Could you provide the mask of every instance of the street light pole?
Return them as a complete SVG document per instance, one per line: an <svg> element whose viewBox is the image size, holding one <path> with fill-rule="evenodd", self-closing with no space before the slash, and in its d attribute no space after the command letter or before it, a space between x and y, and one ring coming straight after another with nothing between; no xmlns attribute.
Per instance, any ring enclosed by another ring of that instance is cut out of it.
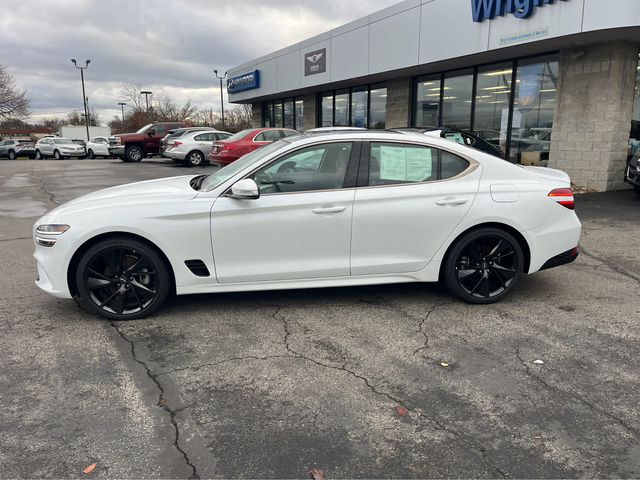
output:
<svg viewBox="0 0 640 480"><path fill-rule="evenodd" d="M84 77L83 72L89 65L91 61L90 59L85 60L85 67L79 66L78 67L76 59L71 59L71 61L77 69L81 70L81 81L82 85L83 101L85 120L86 133L87 137L87 141L89 141L89 117L87 107L87 100L85 90Z"/></svg>
<svg viewBox="0 0 640 480"><path fill-rule="evenodd" d="M118 102L118 105L121 106L122 116L122 123L121 127L123 132L124 132L124 120L125 122L124 113L124 106L128 105L127 104L126 102Z"/></svg>
<svg viewBox="0 0 640 480"><path fill-rule="evenodd" d="M215 76L219 79L220 85L221 108L222 125L223 129L225 128L224 104L223 101L223 79L226 78L228 72L225 72L224 75L220 76L219 77L218 72L217 68L214 72Z"/></svg>
<svg viewBox="0 0 640 480"><path fill-rule="evenodd" d="M145 95L146 107L147 115L149 115L149 107L148 96L153 94L152 93L151 91L141 91L140 93L144 95Z"/></svg>

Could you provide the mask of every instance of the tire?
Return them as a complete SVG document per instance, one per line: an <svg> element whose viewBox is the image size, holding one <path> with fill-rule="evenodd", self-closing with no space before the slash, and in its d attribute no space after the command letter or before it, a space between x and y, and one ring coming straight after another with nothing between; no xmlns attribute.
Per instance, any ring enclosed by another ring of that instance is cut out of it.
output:
<svg viewBox="0 0 640 480"><path fill-rule="evenodd" d="M447 287L454 295L468 303L481 304L497 303L516 288L523 274L524 264L524 254L518 241L510 234L500 229L494 228L480 228L464 235L456 241L446 257L444 268L444 277Z"/></svg>
<svg viewBox="0 0 640 480"><path fill-rule="evenodd" d="M59 160L63 158L59 151L57 150L55 150L54 153L54 158L57 160Z"/></svg>
<svg viewBox="0 0 640 480"><path fill-rule="evenodd" d="M636 193L636 194L640 196L640 185L634 185L634 189Z"/></svg>
<svg viewBox="0 0 640 480"><path fill-rule="evenodd" d="M197 150L194 150L186 155L184 161L185 166L190 167L197 166L201 166L204 162L204 157L203 153Z"/></svg>
<svg viewBox="0 0 640 480"><path fill-rule="evenodd" d="M78 295L75 299L82 308L112 320L132 320L146 317L159 309L169 295L171 288L171 276L167 267L158 253L154 248L136 239L124 237L117 237L101 241L90 247L82 256L77 266L75 276Z"/></svg>
<svg viewBox="0 0 640 480"><path fill-rule="evenodd" d="M35 157L35 159L40 160L47 158L39 151L41 150L36 150Z"/></svg>
<svg viewBox="0 0 640 480"><path fill-rule="evenodd" d="M135 145L126 148L124 161L129 162L136 163L141 161L144 157L144 153L141 147Z"/></svg>
<svg viewBox="0 0 640 480"><path fill-rule="evenodd" d="M15 160L17 156L16 155L15 151L12 150L8 152L8 158L11 160Z"/></svg>
<svg viewBox="0 0 640 480"><path fill-rule="evenodd" d="M87 158L92 159L96 158L95 157L95 155L92 149L89 149L87 152Z"/></svg>

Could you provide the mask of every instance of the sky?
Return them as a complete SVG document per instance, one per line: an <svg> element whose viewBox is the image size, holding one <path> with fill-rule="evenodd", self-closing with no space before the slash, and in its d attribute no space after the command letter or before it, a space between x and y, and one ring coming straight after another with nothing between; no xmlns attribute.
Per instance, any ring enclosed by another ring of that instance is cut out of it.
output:
<svg viewBox="0 0 640 480"><path fill-rule="evenodd" d="M27 90L31 99L32 121L52 116L64 116L72 110L83 110L80 72L69 61L75 57L83 66L85 58L92 60L85 74L85 84L90 106L96 110L104 124L120 113L118 102L126 100L121 93L126 84L137 84L157 95L169 95L182 104L188 99L200 107L220 109L220 86L213 73L214 67L220 72L395 4L397 0L73 0L0 0L0 65L6 66L20 87Z"/></svg>

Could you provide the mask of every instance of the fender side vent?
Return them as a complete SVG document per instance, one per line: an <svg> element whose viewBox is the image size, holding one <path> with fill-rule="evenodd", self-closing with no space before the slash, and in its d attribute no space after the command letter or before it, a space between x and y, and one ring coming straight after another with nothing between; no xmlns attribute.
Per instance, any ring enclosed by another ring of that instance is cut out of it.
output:
<svg viewBox="0 0 640 480"><path fill-rule="evenodd" d="M209 277L210 273L203 261L198 259L188 260L184 262L185 264L193 274L199 277Z"/></svg>

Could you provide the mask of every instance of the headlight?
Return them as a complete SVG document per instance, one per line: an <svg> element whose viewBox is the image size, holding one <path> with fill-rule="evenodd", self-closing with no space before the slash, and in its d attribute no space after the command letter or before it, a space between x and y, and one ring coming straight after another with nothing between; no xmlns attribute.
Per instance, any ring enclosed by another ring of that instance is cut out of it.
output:
<svg viewBox="0 0 640 480"><path fill-rule="evenodd" d="M40 225L36 228L36 232L42 234L54 235L58 235L62 234L67 231L70 227L69 225L59 224L47 224L43 225Z"/></svg>

